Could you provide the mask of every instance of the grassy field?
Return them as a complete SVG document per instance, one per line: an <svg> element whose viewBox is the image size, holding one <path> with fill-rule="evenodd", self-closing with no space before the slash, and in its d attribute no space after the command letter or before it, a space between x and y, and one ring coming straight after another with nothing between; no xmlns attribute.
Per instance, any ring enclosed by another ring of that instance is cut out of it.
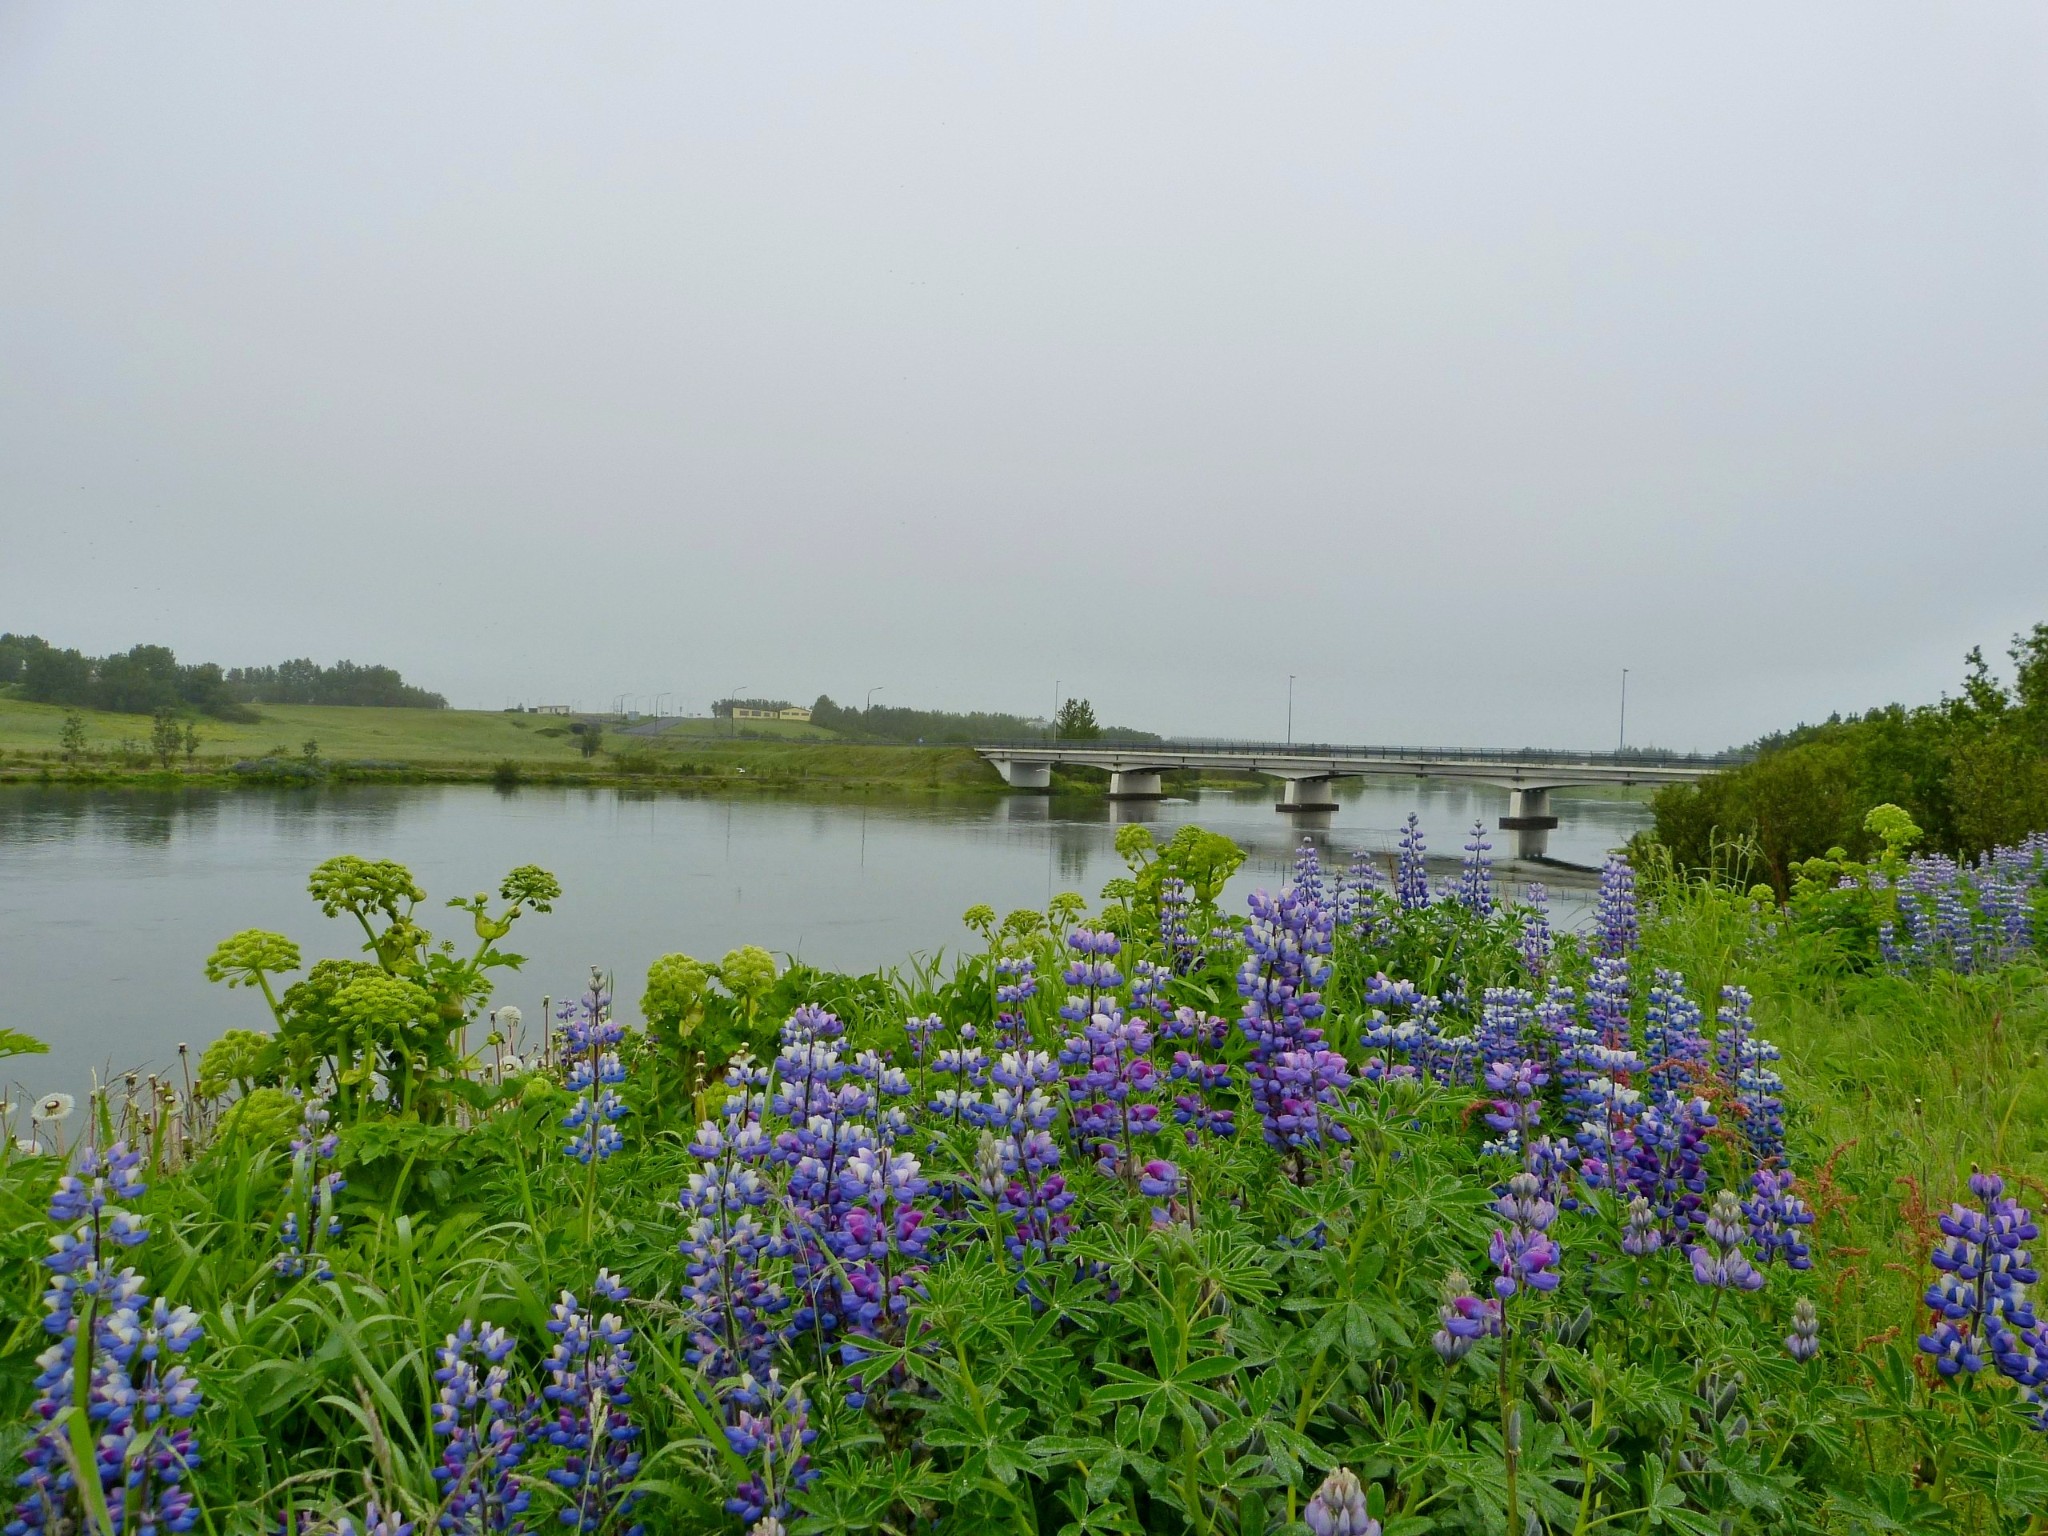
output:
<svg viewBox="0 0 2048 1536"><path fill-rule="evenodd" d="M0 697L0 778L90 776L98 781L135 775L220 778L234 763L271 754L297 760L310 740L324 763L399 765L426 779L503 777L511 764L521 778L670 781L701 787L802 787L866 791L986 791L1001 788L995 772L966 748L856 745L832 740L828 734L777 722L735 739L710 733L708 721L679 721L658 736L606 730L603 752L587 760L562 717L471 711L263 705L254 723L199 720L199 750L190 763L180 756L167 776L145 757L151 721L141 716L79 711L87 731L85 757L76 765L63 762L58 737L68 709Z"/></svg>

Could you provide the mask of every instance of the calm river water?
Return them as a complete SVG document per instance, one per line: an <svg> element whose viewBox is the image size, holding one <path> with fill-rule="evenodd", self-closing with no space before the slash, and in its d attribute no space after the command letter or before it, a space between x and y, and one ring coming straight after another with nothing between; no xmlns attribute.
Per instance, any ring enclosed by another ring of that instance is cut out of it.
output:
<svg viewBox="0 0 2048 1536"><path fill-rule="evenodd" d="M622 1015L632 1016L647 962L674 949L711 959L748 942L834 969L864 970L961 944L960 913L978 901L1005 912L1071 889L1093 898L1122 867L1112 845L1117 826L1135 818L1154 823L1162 837L1189 820L1230 835L1251 852L1228 897L1281 884L1299 832L1258 792L1136 806L1036 798L886 804L688 797L619 791L449 786L155 794L26 789L0 790L0 1023L49 1041L51 1054L0 1062L0 1076L36 1093L82 1090L92 1074L172 1064L180 1040L197 1049L227 1028L268 1024L260 998L206 983L202 963L220 937L251 926L285 931L313 958L357 953L356 929L323 918L304 892L308 870L338 852L399 859L409 865L432 899L421 915L469 943L467 921L438 908L443 898L494 887L509 866L536 862L558 874L566 893L553 915L522 918L509 945L530 960L495 1000L520 1004L533 1022L541 995L572 993L593 962L617 972ZM1506 809L1506 793L1468 785L1353 783L1314 834L1335 866L1359 848L1389 853L1411 808L1420 814L1433 851L1453 865L1475 817L1491 827ZM1640 801L1556 796L1552 856L1592 865L1648 820ZM1584 914L1588 881L1545 870L1560 921Z"/></svg>

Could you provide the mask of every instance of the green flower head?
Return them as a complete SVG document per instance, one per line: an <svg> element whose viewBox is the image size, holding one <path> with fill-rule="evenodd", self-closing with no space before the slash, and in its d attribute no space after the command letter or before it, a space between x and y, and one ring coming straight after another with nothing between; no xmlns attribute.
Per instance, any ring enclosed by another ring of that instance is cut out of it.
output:
<svg viewBox="0 0 2048 1536"><path fill-rule="evenodd" d="M209 981L226 982L228 986L256 986L260 975L285 973L298 970L302 962L298 947L282 934L252 929L235 934L219 944L206 963L205 972Z"/></svg>

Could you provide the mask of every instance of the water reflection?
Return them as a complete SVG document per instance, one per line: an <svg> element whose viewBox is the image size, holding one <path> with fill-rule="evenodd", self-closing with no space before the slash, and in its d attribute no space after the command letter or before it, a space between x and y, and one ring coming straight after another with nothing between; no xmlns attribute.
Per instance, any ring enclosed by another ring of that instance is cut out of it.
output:
<svg viewBox="0 0 2048 1536"><path fill-rule="evenodd" d="M203 981L203 960L221 936L251 926L285 931L313 958L354 953L360 938L321 918L304 893L309 869L342 851L404 860L436 901L493 886L509 866L533 861L556 871L567 891L555 914L521 923L516 946L531 958L506 997L533 1010L543 992L568 992L593 960L616 969L628 1008L637 1000L636 979L654 956L677 948L711 958L753 942L833 968L863 969L964 943L959 913L979 901L1006 912L1072 889L1092 898L1123 866L1113 847L1118 828L1144 823L1162 840L1191 821L1233 837L1249 854L1225 899L1237 907L1251 889L1284 881L1299 838L1310 835L1338 867L1358 848L1389 861L1408 811L1417 809L1448 874L1475 817L1490 825L1507 808L1504 791L1406 781L1340 784L1337 811L1284 817L1264 792L1205 793L1193 801L1122 802L1042 796L904 803L695 798L640 790L392 786L151 794L22 788L0 796L0 1023L51 1041L52 1055L7 1064L32 1089L81 1087L88 1075L170 1060L180 1039L199 1047L226 1028L262 1024L261 1004ZM1639 801L1557 794L1556 856L1592 865L1647 819ZM1535 872L1552 886L1564 923L1584 909L1588 878L1502 867L1506 889Z"/></svg>

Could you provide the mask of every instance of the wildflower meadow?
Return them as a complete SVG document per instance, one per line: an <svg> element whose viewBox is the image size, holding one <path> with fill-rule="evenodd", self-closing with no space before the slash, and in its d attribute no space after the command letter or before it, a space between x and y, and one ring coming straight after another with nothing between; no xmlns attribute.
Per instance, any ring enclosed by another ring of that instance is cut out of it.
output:
<svg viewBox="0 0 2048 1536"><path fill-rule="evenodd" d="M716 962L670 954L634 985L595 968L546 1019L494 1001L520 961L510 941L568 896L537 867L445 907L469 932L436 937L426 894L397 863L334 858L309 883L351 957L312 961L277 933L237 933L204 961L238 1024L176 1074L125 1078L14 1107L0 1185L11 1536L728 1532L1413 1536L1425 1533L2048 1532L2048 1319L2036 1314L2048 1156L2048 837L1961 862L1917 853L1918 828L1887 806L1867 823L1881 855L1810 860L1783 901L1745 879L1739 850L1702 876L1640 848L1607 864L1584 932L1552 920L1543 889L1498 878L1483 827L1437 870L1412 817L1389 868L1363 857L1335 870L1305 841L1287 878L1231 911L1220 895L1243 854L1211 833L1124 830L1125 878L1033 911L969 910L961 947L894 971L841 976L742 948Z"/></svg>

